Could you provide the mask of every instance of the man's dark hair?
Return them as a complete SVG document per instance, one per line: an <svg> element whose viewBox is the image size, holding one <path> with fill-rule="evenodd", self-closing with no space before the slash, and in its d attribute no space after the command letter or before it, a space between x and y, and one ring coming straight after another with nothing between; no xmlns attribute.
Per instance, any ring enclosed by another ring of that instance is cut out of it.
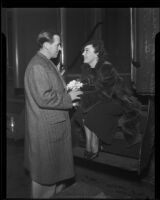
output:
<svg viewBox="0 0 160 200"><path fill-rule="evenodd" d="M44 42L46 42L53 43L54 41L53 40L53 36L56 35L61 35L59 33L53 30L45 30L41 31L38 35L37 40L38 45L41 47L42 47Z"/></svg>
<svg viewBox="0 0 160 200"><path fill-rule="evenodd" d="M98 57L101 58L107 58L108 56L108 52L107 54L106 50L104 46L104 42L101 40L93 40L88 42L83 46L86 47L88 45L92 45L94 47L95 51L95 53L98 53Z"/></svg>

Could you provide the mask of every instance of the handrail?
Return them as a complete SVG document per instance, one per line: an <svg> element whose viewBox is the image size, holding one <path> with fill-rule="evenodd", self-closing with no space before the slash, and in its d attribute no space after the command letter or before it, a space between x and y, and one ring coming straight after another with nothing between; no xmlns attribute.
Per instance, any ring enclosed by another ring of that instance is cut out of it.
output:
<svg viewBox="0 0 160 200"><path fill-rule="evenodd" d="M99 26L100 25L104 24L102 22L98 22L94 27L91 33L88 37L86 41L84 42L82 46L90 40L90 37L91 39L96 30ZM75 64L80 56L81 52L80 51L73 61L69 69L71 69Z"/></svg>

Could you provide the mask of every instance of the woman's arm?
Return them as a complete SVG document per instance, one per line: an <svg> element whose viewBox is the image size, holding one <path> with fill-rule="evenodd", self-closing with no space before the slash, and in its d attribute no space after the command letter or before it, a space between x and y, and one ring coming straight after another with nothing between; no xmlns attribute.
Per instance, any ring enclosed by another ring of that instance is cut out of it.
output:
<svg viewBox="0 0 160 200"><path fill-rule="evenodd" d="M96 88L102 96L104 96L108 98L111 98L114 92L114 88L118 77L118 74L111 64L110 63L108 64L103 64L100 69L99 69L97 73L97 77L95 82L95 86Z"/></svg>

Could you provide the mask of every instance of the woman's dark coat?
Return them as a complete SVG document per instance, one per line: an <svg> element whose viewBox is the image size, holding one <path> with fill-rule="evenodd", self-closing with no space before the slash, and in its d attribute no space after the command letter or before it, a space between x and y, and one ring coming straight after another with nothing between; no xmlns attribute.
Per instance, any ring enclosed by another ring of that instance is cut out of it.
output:
<svg viewBox="0 0 160 200"><path fill-rule="evenodd" d="M72 102L70 97L67 93L65 84L62 78L55 65L43 55L41 53L37 53L32 59L26 69L25 74L24 83L25 87L26 115L25 128L26 126L25 137L25 165L29 170L31 175L31 179L41 184L49 185L70 178L74 176L74 172L73 159L71 137L71 129L69 116L68 109L72 107Z"/></svg>
<svg viewBox="0 0 160 200"><path fill-rule="evenodd" d="M89 129L97 134L99 138L100 138L106 143L110 144L117 130L117 128L120 124L123 130L125 138L129 144L133 144L136 138L139 133L138 124L140 121L141 116L140 111L140 104L132 95L131 91L127 88L123 79L119 75L115 69L112 64L104 60L100 60L94 69L91 69L88 65L84 65L82 69L82 75L81 80L85 83L84 90L85 90L81 105L82 111L80 108L75 115L78 121L82 123L81 118L84 118L85 124ZM121 124L118 122L121 121Z"/></svg>

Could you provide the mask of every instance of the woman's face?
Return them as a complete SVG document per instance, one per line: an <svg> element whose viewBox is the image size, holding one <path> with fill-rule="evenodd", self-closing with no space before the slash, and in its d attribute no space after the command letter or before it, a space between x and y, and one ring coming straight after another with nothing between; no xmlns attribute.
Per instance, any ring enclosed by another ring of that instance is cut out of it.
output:
<svg viewBox="0 0 160 200"><path fill-rule="evenodd" d="M84 63L88 63L93 69L98 61L98 53L95 53L95 50L93 46L91 45L87 45L87 47L86 45L82 54L84 58Z"/></svg>

